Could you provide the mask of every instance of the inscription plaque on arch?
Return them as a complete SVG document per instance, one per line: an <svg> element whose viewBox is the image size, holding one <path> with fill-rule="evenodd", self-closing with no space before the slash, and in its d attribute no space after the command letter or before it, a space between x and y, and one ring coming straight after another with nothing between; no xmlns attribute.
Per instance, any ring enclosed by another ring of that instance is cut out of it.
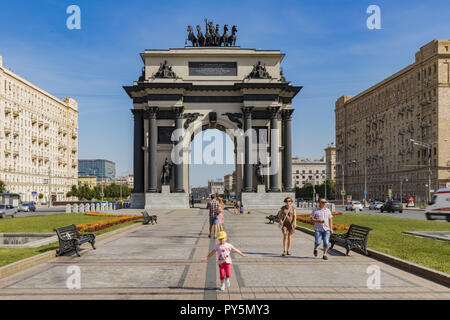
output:
<svg viewBox="0 0 450 320"><path fill-rule="evenodd" d="M237 62L189 62L189 76L237 76Z"/></svg>

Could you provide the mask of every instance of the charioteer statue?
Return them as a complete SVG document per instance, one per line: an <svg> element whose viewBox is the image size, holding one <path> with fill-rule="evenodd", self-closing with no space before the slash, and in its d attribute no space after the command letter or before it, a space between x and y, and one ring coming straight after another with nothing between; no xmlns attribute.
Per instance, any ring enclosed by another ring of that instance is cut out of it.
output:
<svg viewBox="0 0 450 320"><path fill-rule="evenodd" d="M205 35L204 35L199 25L196 26L197 34L195 36L193 27L189 25L187 28L188 36L185 42L186 45L189 40L193 47L216 46L234 46L236 45L237 31L237 26L235 25L232 26L231 35L228 34L229 27L226 23L223 28L223 35L220 34L220 27L217 23L215 28L213 21L209 21L209 23L207 19L204 19L205 23Z"/></svg>

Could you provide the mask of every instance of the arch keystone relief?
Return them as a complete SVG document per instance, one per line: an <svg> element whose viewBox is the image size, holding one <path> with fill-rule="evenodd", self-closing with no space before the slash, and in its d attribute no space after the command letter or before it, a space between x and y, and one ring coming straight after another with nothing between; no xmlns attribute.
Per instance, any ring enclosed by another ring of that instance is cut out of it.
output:
<svg viewBox="0 0 450 320"><path fill-rule="evenodd" d="M233 152L226 148L227 160L234 157L236 169L236 195L247 209L270 208L279 208L286 196L294 197L292 185L292 131L291 122L293 114L292 100L301 90L302 86L294 86L284 78L280 65L285 55L278 50L243 49L233 46L194 46L176 49L160 50L145 50L141 55L144 65L138 79L132 85L123 87L133 103L134 136L133 166L135 181L130 204L135 208L158 209L189 208L189 160L190 144L195 134L207 129L217 129L226 133L234 143Z"/></svg>

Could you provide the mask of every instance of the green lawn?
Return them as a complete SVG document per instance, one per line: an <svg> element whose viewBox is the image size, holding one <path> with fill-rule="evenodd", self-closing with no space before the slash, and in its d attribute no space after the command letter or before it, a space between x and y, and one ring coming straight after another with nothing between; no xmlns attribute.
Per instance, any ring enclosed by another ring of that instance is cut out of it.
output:
<svg viewBox="0 0 450 320"><path fill-rule="evenodd" d="M346 214L333 217L333 222L341 224L356 224L373 228L369 235L368 247L375 250L418 264L450 274L450 242L426 238L422 238L403 234L402 231L450 231L450 223L437 221L420 220L360 214ZM313 226L300 222L296 224L313 229Z"/></svg>
<svg viewBox="0 0 450 320"><path fill-rule="evenodd" d="M77 224L89 223L101 220L108 219L108 217L104 217L86 216L80 213L72 213L68 214L60 214L25 217L19 217L3 219L0 219L0 233L12 233L27 232L54 233L53 229L57 227L73 224L79 225ZM0 267L47 251L56 249L59 247L57 242L36 248L0 248ZM141 223L143 219L139 219L110 227L94 233L98 236L98 235L115 230L136 223Z"/></svg>

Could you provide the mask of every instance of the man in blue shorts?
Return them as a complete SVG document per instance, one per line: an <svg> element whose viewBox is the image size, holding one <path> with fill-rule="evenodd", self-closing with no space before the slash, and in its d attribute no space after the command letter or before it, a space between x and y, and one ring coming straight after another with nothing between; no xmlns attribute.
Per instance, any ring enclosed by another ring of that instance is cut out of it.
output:
<svg viewBox="0 0 450 320"><path fill-rule="evenodd" d="M319 207L315 207L311 215L311 219L315 224L315 235L314 256L317 257L317 249L321 242L323 241L324 252L323 257L324 260L328 260L327 253L329 246L329 242L330 232L332 235L333 231L332 215L330 210L325 207L326 201L323 197L319 201Z"/></svg>
<svg viewBox="0 0 450 320"><path fill-rule="evenodd" d="M210 225L209 230L209 236L207 237L211 238L212 229L214 226L214 236L215 240L217 238L218 224L219 217L218 214L218 209L220 205L218 201L215 198L214 194L211 195L211 200L209 201L207 205L207 209L209 209L209 221Z"/></svg>

